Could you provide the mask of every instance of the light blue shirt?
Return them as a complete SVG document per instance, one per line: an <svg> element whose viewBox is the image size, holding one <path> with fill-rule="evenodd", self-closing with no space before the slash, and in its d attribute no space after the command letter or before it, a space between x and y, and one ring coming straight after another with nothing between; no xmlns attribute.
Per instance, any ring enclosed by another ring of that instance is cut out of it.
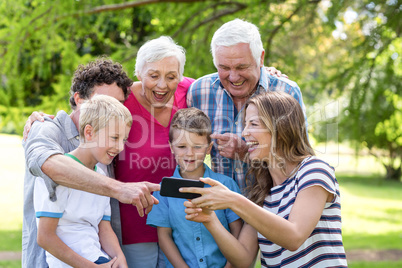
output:
<svg viewBox="0 0 402 268"><path fill-rule="evenodd" d="M148 215L147 224L156 227L167 227L172 229L172 237L184 260L189 267L224 267L227 261L221 252L212 236L202 223L193 222L185 219L186 214L184 211L185 207L183 204L187 199L174 198L161 196L159 192L154 192L154 196L159 200L159 205L154 205L152 210ZM239 188L234 180L224 175L213 172L209 167L204 164L205 170L204 177L208 177L220 182L233 191L240 193ZM224 227L229 231L229 224L239 218L233 211L229 209L214 211ZM178 166L174 173L173 177L181 178ZM170 263L165 256L166 267L174 267ZM208 184L204 187L210 187Z"/></svg>

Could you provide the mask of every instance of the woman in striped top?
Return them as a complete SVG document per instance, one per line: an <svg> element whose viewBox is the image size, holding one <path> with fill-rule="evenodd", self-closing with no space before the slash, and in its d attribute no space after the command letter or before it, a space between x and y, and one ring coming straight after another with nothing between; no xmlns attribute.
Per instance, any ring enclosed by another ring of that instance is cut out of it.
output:
<svg viewBox="0 0 402 268"><path fill-rule="evenodd" d="M341 232L341 212L339 186L335 176L334 168L316 157L307 137L302 109L295 99L286 93L276 91L264 93L249 100L245 108L245 128L242 134L248 144L250 161L248 198L228 190L220 183L208 178L200 179L213 187L209 188L188 188L181 191L199 193L203 196L186 202L187 219L203 223L213 236L219 247L229 262L237 267L248 267L253 263L259 248L261 252L261 267L347 267ZM238 240L223 228L213 210L230 208L245 221Z"/></svg>

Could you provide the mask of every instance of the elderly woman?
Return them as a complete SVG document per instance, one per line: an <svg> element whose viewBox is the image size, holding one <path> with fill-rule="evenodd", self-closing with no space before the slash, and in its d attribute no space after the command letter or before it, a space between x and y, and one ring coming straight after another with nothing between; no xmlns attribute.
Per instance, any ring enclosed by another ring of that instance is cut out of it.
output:
<svg viewBox="0 0 402 268"><path fill-rule="evenodd" d="M138 50L135 68L135 74L140 81L133 83L130 94L124 105L132 112L133 124L124 151L120 154L116 165L115 174L117 179L123 182L136 182L147 181L155 183L160 183L163 176L170 176L174 173L175 161L168 144L170 123L171 119L178 109L186 107L186 94L189 86L194 79L183 78L183 74L185 62L185 52L182 47L174 43L170 37L163 36L149 41ZM156 267L158 259L157 229L146 225L146 217L139 217L136 207L130 205L120 204L123 249L125 253L129 267Z"/></svg>

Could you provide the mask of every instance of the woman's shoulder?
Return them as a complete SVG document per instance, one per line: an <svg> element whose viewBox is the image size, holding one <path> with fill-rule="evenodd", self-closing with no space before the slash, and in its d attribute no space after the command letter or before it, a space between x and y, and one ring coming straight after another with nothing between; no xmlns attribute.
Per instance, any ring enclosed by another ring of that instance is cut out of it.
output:
<svg viewBox="0 0 402 268"><path fill-rule="evenodd" d="M335 168L333 167L328 163L322 159L319 158L315 156L312 156L305 158L301 163L299 170L300 171L307 171L313 169L324 169L333 172L335 171Z"/></svg>
<svg viewBox="0 0 402 268"><path fill-rule="evenodd" d="M137 81L138 82L134 82L132 86L130 88L130 92L124 104L132 113L137 105L140 104L142 105L141 92L142 86L141 82Z"/></svg>
<svg viewBox="0 0 402 268"><path fill-rule="evenodd" d="M183 77L183 79L178 85L176 90L175 95L176 104L179 109L183 108L187 108L186 98L188 90L194 79L186 77Z"/></svg>
<svg viewBox="0 0 402 268"><path fill-rule="evenodd" d="M300 189L313 185L317 184L322 185L326 188L333 190L335 190L337 183L335 173L335 169L323 160L314 156L311 156L304 160L301 165L296 175L296 180L299 185Z"/></svg>
<svg viewBox="0 0 402 268"><path fill-rule="evenodd" d="M186 86L189 87L195 80L195 79L188 77L183 77L182 81L178 84L180 85L181 84L182 86Z"/></svg>

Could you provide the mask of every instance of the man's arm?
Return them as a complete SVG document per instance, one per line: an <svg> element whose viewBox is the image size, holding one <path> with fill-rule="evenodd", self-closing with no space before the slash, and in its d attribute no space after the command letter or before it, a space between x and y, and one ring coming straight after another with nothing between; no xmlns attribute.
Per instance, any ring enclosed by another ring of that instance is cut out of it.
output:
<svg viewBox="0 0 402 268"><path fill-rule="evenodd" d="M54 201L56 200L55 191L56 183L62 185L76 189L90 192L101 195L108 196L118 199L120 202L132 204L136 206L140 216L144 216L144 207L147 213L152 209L152 205L159 202L151 196L151 191L159 191L160 185L146 182L136 183L123 183L107 177L90 170L68 157L64 156L65 150L72 150L76 146L72 146L73 141L63 138L66 134L61 130L61 126L58 125L50 119L45 119L45 122L33 124L29 137L24 145L26 163L27 167L32 175L32 179L39 177L43 178L49 192L49 197ZM73 137L74 133L68 134Z"/></svg>
<svg viewBox="0 0 402 268"><path fill-rule="evenodd" d="M151 211L153 204L157 204L158 200L152 196L151 192L160 190L160 185L147 182L129 183L124 183L100 174L89 169L70 158L60 154L56 154L49 157L42 165L42 171L51 179L58 184L75 189L89 192L100 195L112 197L123 203L132 204L136 206L140 216L144 216L144 209L146 209L145 213L147 214Z"/></svg>

